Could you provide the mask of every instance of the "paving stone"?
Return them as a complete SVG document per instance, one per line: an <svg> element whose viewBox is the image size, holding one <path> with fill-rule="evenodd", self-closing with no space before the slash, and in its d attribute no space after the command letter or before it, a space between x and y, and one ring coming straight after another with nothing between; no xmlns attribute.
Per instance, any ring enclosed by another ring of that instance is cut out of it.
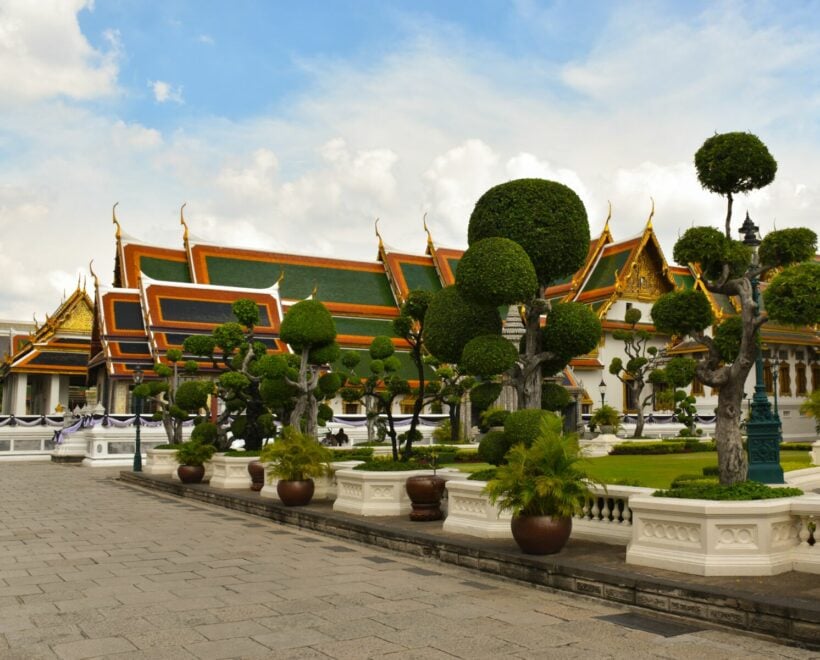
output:
<svg viewBox="0 0 820 660"><path fill-rule="evenodd" d="M236 638L226 640L212 641L188 645L185 649L198 658L205 660L218 660L230 658L268 657L270 649L255 641L245 638Z"/></svg>
<svg viewBox="0 0 820 660"><path fill-rule="evenodd" d="M63 643L54 645L53 649L59 658L66 660L78 660L95 657L106 656L127 651L135 650L136 647L127 640L120 637L109 637L107 638L90 639Z"/></svg>
<svg viewBox="0 0 820 660"><path fill-rule="evenodd" d="M316 644L312 645L318 650L333 658L344 659L350 659L371 658L375 656L398 652L404 650L401 646L386 641L377 637L364 637L353 640Z"/></svg>

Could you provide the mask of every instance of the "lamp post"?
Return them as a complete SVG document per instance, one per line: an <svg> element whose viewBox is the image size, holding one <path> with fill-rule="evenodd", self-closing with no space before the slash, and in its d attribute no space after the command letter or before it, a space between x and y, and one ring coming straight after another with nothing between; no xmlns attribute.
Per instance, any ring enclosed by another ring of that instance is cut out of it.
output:
<svg viewBox="0 0 820 660"><path fill-rule="evenodd" d="M142 404L142 397L135 394L135 449L133 461L133 472L142 472L141 441L140 435ZM143 381L143 369L138 365L134 370L133 377L135 388L140 386Z"/></svg>
<svg viewBox="0 0 820 660"><path fill-rule="evenodd" d="M764 483L784 483L784 477L780 462L780 444L781 440L780 421L777 414L773 412L766 393L763 371L762 352L759 343L756 350L755 371L756 378L754 394L751 403L750 419L747 425L748 466L748 479ZM750 268L758 266L758 256L757 249L761 242L758 226L753 223L747 212L744 222L739 230L744 244L752 248L753 252ZM756 276L751 278L752 294L757 316L759 315L760 303L759 280Z"/></svg>
<svg viewBox="0 0 820 660"><path fill-rule="evenodd" d="M601 398L601 406L602 408L605 404L605 395L607 386L605 382L602 377L602 379L598 387Z"/></svg>
<svg viewBox="0 0 820 660"><path fill-rule="evenodd" d="M779 418L778 409L778 386L780 363L779 357L777 357L777 352L775 351L775 357L771 364L772 372L773 389L774 407L774 415Z"/></svg>

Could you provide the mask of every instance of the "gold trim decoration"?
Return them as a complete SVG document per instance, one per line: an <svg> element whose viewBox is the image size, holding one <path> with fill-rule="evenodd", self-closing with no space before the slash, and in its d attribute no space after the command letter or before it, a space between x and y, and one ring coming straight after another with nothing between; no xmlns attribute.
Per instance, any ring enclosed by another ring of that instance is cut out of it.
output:
<svg viewBox="0 0 820 660"><path fill-rule="evenodd" d="M384 243L378 227L380 219L381 218L377 217L374 225L375 229L375 233L379 241L379 250L380 256L384 249Z"/></svg>
<svg viewBox="0 0 820 660"><path fill-rule="evenodd" d="M427 215L426 211L423 215L423 227L427 235L428 241L428 246L433 246L433 241L432 236L426 221Z"/></svg>
<svg viewBox="0 0 820 660"><path fill-rule="evenodd" d="M189 229L187 224L184 218L184 209L187 204L187 201L181 205L180 210L180 223L184 228L183 241L187 244L189 237Z"/></svg>
<svg viewBox="0 0 820 660"><path fill-rule="evenodd" d="M116 228L115 237L118 242L120 241L122 236L122 232L121 227L116 215L116 208L120 202L115 202L112 208L112 221Z"/></svg>
<svg viewBox="0 0 820 660"><path fill-rule="evenodd" d="M653 230L653 219L655 212L655 203L654 198L650 196L651 204L651 211L647 221L646 230Z"/></svg>

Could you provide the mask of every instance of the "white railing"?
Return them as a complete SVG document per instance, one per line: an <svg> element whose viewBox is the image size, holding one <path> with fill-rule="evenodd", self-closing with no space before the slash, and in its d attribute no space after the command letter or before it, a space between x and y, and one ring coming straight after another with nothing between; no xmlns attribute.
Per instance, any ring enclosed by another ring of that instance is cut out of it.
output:
<svg viewBox="0 0 820 660"><path fill-rule="evenodd" d="M655 489L649 488L615 485L605 486L591 486L594 496L586 499L581 510L573 521L573 537L618 545L626 545L632 538L632 515L629 505L629 498L634 495L650 495Z"/></svg>

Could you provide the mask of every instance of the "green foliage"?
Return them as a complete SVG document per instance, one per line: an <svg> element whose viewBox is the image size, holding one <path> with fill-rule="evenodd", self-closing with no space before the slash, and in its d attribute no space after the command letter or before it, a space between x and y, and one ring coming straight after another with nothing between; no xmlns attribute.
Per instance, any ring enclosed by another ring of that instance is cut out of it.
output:
<svg viewBox="0 0 820 660"><path fill-rule="evenodd" d="M258 458L260 456L261 450L255 450L249 451L242 449L236 449L232 450L224 451L224 456L228 457L247 458Z"/></svg>
<svg viewBox="0 0 820 660"><path fill-rule="evenodd" d="M456 285L460 293L465 299L483 304L498 305L527 302L534 298L538 289L538 283L535 271L528 255L518 243L503 237L494 237L480 240L472 244L459 261L456 274Z"/></svg>
<svg viewBox="0 0 820 660"><path fill-rule="evenodd" d="M431 291L415 289L409 292L407 298L403 304L401 310L401 314L415 321L419 322L424 320L428 306L433 295Z"/></svg>
<svg viewBox="0 0 820 660"><path fill-rule="evenodd" d="M494 407L488 409L481 413L480 417L479 428L484 432L494 427L503 426L510 413L509 411L498 407Z"/></svg>
<svg viewBox="0 0 820 660"><path fill-rule="evenodd" d="M499 430L488 431L481 439L478 448L478 455L483 461L492 465L502 465L505 461L505 457L512 445L504 432Z"/></svg>
<svg viewBox="0 0 820 660"><path fill-rule="evenodd" d="M499 334L492 334L475 337L468 342L462 352L461 364L467 373L484 378L488 378L502 373L514 365L518 357L518 352L515 346L508 340Z"/></svg>
<svg viewBox="0 0 820 660"><path fill-rule="evenodd" d="M201 421L195 425L191 434L191 440L213 445L215 445L217 439L218 431L216 424L206 421Z"/></svg>
<svg viewBox="0 0 820 660"><path fill-rule="evenodd" d="M801 404L800 411L803 414L813 417L815 420L815 427L817 432L820 433L820 388L813 390L810 396Z"/></svg>
<svg viewBox="0 0 820 660"><path fill-rule="evenodd" d="M470 397L471 401L479 411L484 411L488 408L497 400L501 393L502 387L501 383L487 382L483 382L473 387L470 391Z"/></svg>
<svg viewBox="0 0 820 660"><path fill-rule="evenodd" d="M331 316L326 307L317 300L302 300L291 307L285 315L281 323L280 334L281 339L291 345L294 350L298 351L315 346L327 344L333 341L336 336L335 325Z"/></svg>
<svg viewBox="0 0 820 660"><path fill-rule="evenodd" d="M369 348L370 357L374 360L383 360L393 355L395 351L395 348L390 337L384 336L376 336L372 341Z"/></svg>
<svg viewBox="0 0 820 660"><path fill-rule="evenodd" d="M166 351L166 357L169 362L173 363L177 362L181 359L183 354L181 350L172 348Z"/></svg>
<svg viewBox="0 0 820 660"><path fill-rule="evenodd" d="M731 363L735 361L739 355L743 330L743 319L739 316L730 316L723 321L716 329L713 339L722 360L727 363Z"/></svg>
<svg viewBox="0 0 820 660"><path fill-rule="evenodd" d="M301 433L292 426L288 426L283 429L282 437L264 447L261 452L260 460L269 464L267 470L269 477L274 477L281 480L304 480L327 475L330 471L330 461L333 455L327 448L323 446L314 438Z"/></svg>
<svg viewBox="0 0 820 660"><path fill-rule="evenodd" d="M636 307L631 308L626 310L625 315L625 322L633 326L634 327L640 320L642 316L641 310Z"/></svg>
<svg viewBox="0 0 820 660"><path fill-rule="evenodd" d="M213 384L209 381L188 381L181 384L177 389L175 395L175 404L188 413L195 413L200 409L206 407L208 397L213 391Z"/></svg>
<svg viewBox="0 0 820 660"><path fill-rule="evenodd" d="M172 368L166 365L158 363L153 366L153 371L160 377L164 378L168 378L172 376L173 372Z"/></svg>
<svg viewBox="0 0 820 660"><path fill-rule="evenodd" d="M178 463L182 465L195 466L200 466L212 458L215 448L212 444L208 444L194 440L182 443L177 448L175 456Z"/></svg>
<svg viewBox="0 0 820 660"><path fill-rule="evenodd" d="M327 343L314 346L310 349L308 360L311 364L318 365L324 365L334 363L340 356L341 350L337 342L332 341Z"/></svg>
<svg viewBox="0 0 820 660"><path fill-rule="evenodd" d="M351 350L342 352L340 360L342 365L347 369L355 369L361 361L361 358L358 352Z"/></svg>
<svg viewBox="0 0 820 660"><path fill-rule="evenodd" d="M321 376L318 381L318 387L322 396L326 398L332 397L338 391L341 386L341 377L336 373L330 372L332 373L327 373Z"/></svg>
<svg viewBox="0 0 820 660"><path fill-rule="evenodd" d="M345 448L330 448L332 455L331 461L334 462L352 460L356 460L367 461L371 459L374 451L372 447L354 447L349 449Z"/></svg>
<svg viewBox="0 0 820 660"><path fill-rule="evenodd" d="M278 378L285 375L288 368L287 363L283 356L279 355L263 355L255 361L253 368L254 374L265 378Z"/></svg>
<svg viewBox="0 0 820 660"><path fill-rule="evenodd" d="M605 404L595 410L590 419L590 426L594 425L595 427L606 426L610 426L617 429L620 425L621 421L621 413L611 406Z"/></svg>
<svg viewBox="0 0 820 660"><path fill-rule="evenodd" d="M665 381L674 387L681 388L690 384L694 378L697 365L697 362L691 358L681 357L673 357L666 365L663 370L665 377Z"/></svg>
<svg viewBox="0 0 820 660"><path fill-rule="evenodd" d="M500 509L511 511L513 515L543 515L565 517L573 516L586 498L592 495L587 483L587 475L580 466L581 458L577 440L574 436L562 437L559 418L557 427L544 419L538 436L529 448L517 443L507 454L507 464L499 467L494 478L488 482L484 490L492 502L498 505Z"/></svg>
<svg viewBox="0 0 820 660"><path fill-rule="evenodd" d="M522 409L510 413L504 423L504 431L511 445L521 443L528 447L541 432L545 426L553 432L560 433L563 426L561 418L552 412L540 409Z"/></svg>
<svg viewBox="0 0 820 660"><path fill-rule="evenodd" d="M210 358L215 351L216 345L214 338L209 335L191 335L186 338L183 343L183 348L185 352L193 355L206 357Z"/></svg>
<svg viewBox="0 0 820 660"><path fill-rule="evenodd" d="M198 363L194 360L186 360L183 365L183 371L187 374L192 375L196 373L199 369Z"/></svg>
<svg viewBox="0 0 820 660"><path fill-rule="evenodd" d="M787 487L770 487L759 482L747 481L727 486L713 483L685 485L667 490L660 490L653 493L654 497L661 497L726 501L746 501L800 496L804 493L801 489Z"/></svg>
<svg viewBox="0 0 820 660"><path fill-rule="evenodd" d="M722 275L724 264L728 264L731 277L741 277L748 267L751 259L751 249L741 242L728 239L724 234L712 227L692 227L677 241L673 249L673 256L676 262L681 264L698 263L708 279L715 280Z"/></svg>
<svg viewBox="0 0 820 660"><path fill-rule="evenodd" d="M232 311L238 322L247 328L252 328L258 324L260 317L258 304L250 299L237 299L232 305Z"/></svg>
<svg viewBox="0 0 820 660"><path fill-rule="evenodd" d="M656 328L663 333L673 335L684 335L699 332L712 325L714 319L711 307L708 300L703 292L698 290L684 290L667 293L661 296L653 305L651 309L651 315Z"/></svg>
<svg viewBox="0 0 820 660"><path fill-rule="evenodd" d="M701 185L706 189L724 196L761 188L772 182L777 170L777 163L761 140L751 133L736 132L715 135L707 139L695 154L695 164Z"/></svg>
<svg viewBox="0 0 820 660"><path fill-rule="evenodd" d="M481 481L489 481L495 477L497 471L496 467L476 471L468 476L468 480Z"/></svg>
<svg viewBox="0 0 820 660"><path fill-rule="evenodd" d="M695 440L689 441L669 441L647 442L626 442L615 445L610 451L610 455L657 455L691 453L716 451L716 446L714 442L702 442Z"/></svg>
<svg viewBox="0 0 820 660"><path fill-rule="evenodd" d="M600 339L601 333L601 322L589 306L581 303L571 302L554 304L548 316L546 325L543 329L543 350L553 352L566 366L571 358L588 353L596 347Z"/></svg>
<svg viewBox="0 0 820 660"><path fill-rule="evenodd" d="M541 409L554 412L561 412L571 403L572 398L566 388L559 384L555 383L545 383L542 388Z"/></svg>
<svg viewBox="0 0 820 660"><path fill-rule="evenodd" d="M219 385L228 390L237 391L241 391L248 387L250 382L247 376L239 372L230 371L221 374L218 379Z"/></svg>
<svg viewBox="0 0 820 660"><path fill-rule="evenodd" d="M456 364L460 362L464 346L475 337L487 334L501 334L501 320L497 307L469 303L460 294L454 285L438 291L431 300L425 317L424 336L424 343L430 353L442 362Z"/></svg>
<svg viewBox="0 0 820 660"><path fill-rule="evenodd" d="M545 285L572 274L582 265L586 257L589 244L589 229L587 215L583 203L574 191L560 183L538 179L520 179L496 186L484 193L477 203L469 221L468 242L471 246L481 240L492 237L508 238L521 246L530 258L540 284Z"/></svg>
<svg viewBox="0 0 820 660"><path fill-rule="evenodd" d="M813 260L817 247L817 236L815 232L807 228L789 228L770 232L764 237L759 248L759 258L762 265L775 267L793 265L791 264Z"/></svg>
<svg viewBox="0 0 820 660"><path fill-rule="evenodd" d="M229 322L220 325L215 328L212 334L217 347L218 347L227 355L232 354L242 346L245 338L242 326L238 323L233 322Z"/></svg>
<svg viewBox="0 0 820 660"><path fill-rule="evenodd" d="M354 467L353 470L379 472L383 471L388 472L419 470L425 469L428 467L418 461L413 460L401 461L395 461L387 458L383 459L375 458Z"/></svg>
<svg viewBox="0 0 820 660"><path fill-rule="evenodd" d="M320 426L324 426L329 421L333 418L333 411L331 407L323 403L319 404L317 412L317 420Z"/></svg>
<svg viewBox="0 0 820 660"><path fill-rule="evenodd" d="M763 293L764 305L769 317L773 320L792 325L812 325L820 323L820 262L806 262L789 267L777 275Z"/></svg>
<svg viewBox="0 0 820 660"><path fill-rule="evenodd" d="M132 391L133 396L144 399L145 398L151 396L152 392L151 389L151 385L147 383L143 383L134 387Z"/></svg>

